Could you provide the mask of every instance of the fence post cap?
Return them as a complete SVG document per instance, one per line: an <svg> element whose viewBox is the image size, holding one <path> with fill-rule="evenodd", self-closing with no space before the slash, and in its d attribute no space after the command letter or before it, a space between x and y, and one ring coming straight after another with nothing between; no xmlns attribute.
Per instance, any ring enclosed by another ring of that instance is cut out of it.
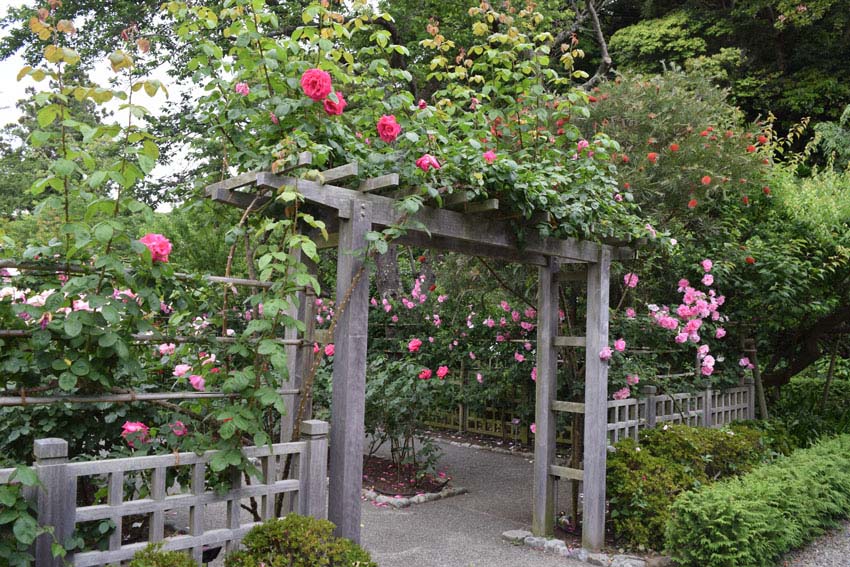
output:
<svg viewBox="0 0 850 567"><path fill-rule="evenodd" d="M657 387L652 385L643 385L645 386L641 386L640 390L641 394L648 395L655 395L657 392Z"/></svg>
<svg viewBox="0 0 850 567"><path fill-rule="evenodd" d="M45 438L35 440L34 445L34 454L37 460L44 460L68 458L68 442L60 438Z"/></svg>
<svg viewBox="0 0 850 567"><path fill-rule="evenodd" d="M320 420L304 420L301 425L301 431L303 435L310 436L316 436L327 435L329 431L329 425L327 422Z"/></svg>
<svg viewBox="0 0 850 567"><path fill-rule="evenodd" d="M753 377L745 377L743 380L744 384L749 385L751 385L755 383L755 381Z"/></svg>

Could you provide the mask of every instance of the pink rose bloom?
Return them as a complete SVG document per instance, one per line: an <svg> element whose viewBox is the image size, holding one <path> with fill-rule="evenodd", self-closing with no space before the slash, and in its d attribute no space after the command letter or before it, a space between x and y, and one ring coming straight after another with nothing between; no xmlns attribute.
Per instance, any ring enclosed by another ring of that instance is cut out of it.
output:
<svg viewBox="0 0 850 567"><path fill-rule="evenodd" d="M514 322L518 322L520 319L520 313L516 311L512 311L511 314L511 318Z"/></svg>
<svg viewBox="0 0 850 567"><path fill-rule="evenodd" d="M525 317L530 319L535 317L537 313L535 309L529 307L525 309L524 314Z"/></svg>
<svg viewBox="0 0 850 567"><path fill-rule="evenodd" d="M446 301L447 297L446 295L438 295L437 300L440 303L442 303Z"/></svg>
<svg viewBox="0 0 850 567"><path fill-rule="evenodd" d="M277 116L272 112L270 111L269 113L269 117L272 123L276 125L279 125L279 120Z"/></svg>
<svg viewBox="0 0 850 567"><path fill-rule="evenodd" d="M678 291L682 293L685 289L689 287L689 281L686 279L680 279L678 283Z"/></svg>
<svg viewBox="0 0 850 567"><path fill-rule="evenodd" d="M726 331L723 327L718 327L715 332L715 337L716 339L720 339L726 336Z"/></svg>
<svg viewBox="0 0 850 567"><path fill-rule="evenodd" d="M477 373L476 375L476 379L478 382L479 383L483 383L483 376L481 373Z"/></svg>
<svg viewBox="0 0 850 567"><path fill-rule="evenodd" d="M205 381L203 377L199 375L193 375L195 374L189 376L189 381L192 387L196 390L201 391L205 391Z"/></svg>
<svg viewBox="0 0 850 567"><path fill-rule="evenodd" d="M150 233L138 240L149 249L151 253L153 262L168 262L168 256L172 250L172 246L168 239L160 234Z"/></svg>
<svg viewBox="0 0 850 567"><path fill-rule="evenodd" d="M149 427L141 422L131 422L127 421L123 424L121 435L126 441L132 449L134 446L133 438L143 443L148 442L148 437ZM127 438L131 436L131 440Z"/></svg>
<svg viewBox="0 0 850 567"><path fill-rule="evenodd" d="M441 168L441 166L435 157L431 155L426 153L416 160L415 165L421 169L426 172L431 168L437 170Z"/></svg>
<svg viewBox="0 0 850 567"><path fill-rule="evenodd" d="M394 115L384 115L377 121L377 130L380 138L386 143L390 143L396 140L401 131L401 126L398 124Z"/></svg>
<svg viewBox="0 0 850 567"><path fill-rule="evenodd" d="M531 322L522 321L520 324L521 328L526 331L530 331L534 329L534 324L530 323Z"/></svg>
<svg viewBox="0 0 850 567"><path fill-rule="evenodd" d="M191 371L192 367L186 364L177 364L172 374L177 377L183 377L187 372Z"/></svg>
<svg viewBox="0 0 850 567"><path fill-rule="evenodd" d="M714 276L711 274L705 274L702 279L702 281L703 285L708 286L709 286L713 285L714 281Z"/></svg>
<svg viewBox="0 0 850 567"><path fill-rule="evenodd" d="M688 333L684 332L682 332L677 334L675 338L675 342L681 344L687 342L688 338Z"/></svg>
<svg viewBox="0 0 850 567"><path fill-rule="evenodd" d="M748 357L744 357L739 360L739 366L746 368L748 368L752 366L752 365Z"/></svg>
<svg viewBox="0 0 850 567"><path fill-rule="evenodd" d="M420 339L416 338L410 340L408 344L408 348L409 352L414 353L418 351L423 343Z"/></svg>
<svg viewBox="0 0 850 567"><path fill-rule="evenodd" d="M613 353L611 348L607 346L604 346L599 353L599 358L604 361L609 361L612 356Z"/></svg>
<svg viewBox="0 0 850 567"><path fill-rule="evenodd" d="M531 373L531 377L532 381L536 381L537 377L537 366L533 367Z"/></svg>
<svg viewBox="0 0 850 567"><path fill-rule="evenodd" d="M446 366L439 366L436 372L437 377L442 380L449 372L449 368Z"/></svg>
<svg viewBox="0 0 850 567"><path fill-rule="evenodd" d="M701 374L704 376L709 376L713 373L714 369L714 367L710 366L704 366L702 367L701 368Z"/></svg>
<svg viewBox="0 0 850 567"><path fill-rule="evenodd" d="M503 342L505 341L505 337L501 334L498 334L496 337L496 341L499 342Z"/></svg>
<svg viewBox="0 0 850 567"><path fill-rule="evenodd" d="M626 377L626 381L628 385L633 386L638 384L640 380L638 375L627 375Z"/></svg>
<svg viewBox="0 0 850 567"><path fill-rule="evenodd" d="M334 356L335 352L335 347L333 343L330 343L324 346L324 354L329 357Z"/></svg>
<svg viewBox="0 0 850 567"><path fill-rule="evenodd" d="M703 359L702 364L702 366L712 367L714 366L716 361L714 357L710 355L706 355Z"/></svg>
<svg viewBox="0 0 850 567"><path fill-rule="evenodd" d="M515 360L520 363L525 361L525 356L518 352L515 352L514 355Z"/></svg>
<svg viewBox="0 0 850 567"><path fill-rule="evenodd" d="M636 313L634 309L630 307L625 309L625 313L626 317L630 319L632 319L636 317Z"/></svg>
<svg viewBox="0 0 850 567"><path fill-rule="evenodd" d="M87 301L79 300L73 300L72 305L73 311L92 311L92 309Z"/></svg>
<svg viewBox="0 0 850 567"><path fill-rule="evenodd" d="M530 426L530 430L532 434L536 434L536 423L532 423Z"/></svg>
<svg viewBox="0 0 850 567"><path fill-rule="evenodd" d="M489 151L484 152L482 157L488 164L492 164L495 160L496 162L497 157L496 153L491 150L487 150Z"/></svg>
<svg viewBox="0 0 850 567"><path fill-rule="evenodd" d="M523 346L525 350L529 351L533 348L531 343L530 342L526 342Z"/></svg>
<svg viewBox="0 0 850 567"><path fill-rule="evenodd" d="M426 368L419 373L418 377L419 379L428 380L432 377L432 372L430 369Z"/></svg>
<svg viewBox="0 0 850 567"><path fill-rule="evenodd" d="M427 108L427 103L424 99L420 99L417 104L418 109L422 110L423 109Z"/></svg>
<svg viewBox="0 0 850 567"><path fill-rule="evenodd" d="M618 400L623 400L629 398L630 394L630 390L629 387L625 387L613 393L613 399Z"/></svg>
<svg viewBox="0 0 850 567"><path fill-rule="evenodd" d="M709 259L705 259L701 261L701 265L704 271L706 272L710 272L713 266L713 261Z"/></svg>
<svg viewBox="0 0 850 567"><path fill-rule="evenodd" d="M489 328L493 328L495 325L495 321L490 317L489 317L483 321L483 325L487 326Z"/></svg>
<svg viewBox="0 0 850 567"><path fill-rule="evenodd" d="M305 71L302 75L300 82L304 94L315 101L320 101L326 98L332 90L331 79L330 75L325 71L313 68Z"/></svg>
<svg viewBox="0 0 850 567"><path fill-rule="evenodd" d="M583 150L589 147L589 145L590 145L588 141L584 139L580 139L577 143L577 150L579 153Z"/></svg>
<svg viewBox="0 0 850 567"><path fill-rule="evenodd" d="M236 93L242 96L247 96L250 92L250 88L248 84L244 82L240 82L235 85L234 89Z"/></svg>
<svg viewBox="0 0 850 567"><path fill-rule="evenodd" d="M429 343L434 343L435 341L434 337L430 336L428 338Z"/></svg>
<svg viewBox="0 0 850 567"><path fill-rule="evenodd" d="M506 312L512 311L508 302L503 300L503 301L500 302L500 307Z"/></svg>
<svg viewBox="0 0 850 567"><path fill-rule="evenodd" d="M325 112L329 115L341 115L347 105L347 102L344 98L343 93L339 92L336 92L337 103L330 99L330 97L324 100L323 105Z"/></svg>
<svg viewBox="0 0 850 567"><path fill-rule="evenodd" d="M174 343L168 343L166 344L162 344L158 346L158 351L161 356L170 355L175 352L176 346Z"/></svg>
<svg viewBox="0 0 850 567"><path fill-rule="evenodd" d="M395 323L399 321L399 319L397 315L393 315L391 318L391 320L394 324Z"/></svg>
<svg viewBox="0 0 850 567"><path fill-rule="evenodd" d="M710 349L709 345L701 345L697 350L697 352L700 357L704 357L709 353Z"/></svg>
<svg viewBox="0 0 850 567"><path fill-rule="evenodd" d="M170 425L173 434L178 437L182 437L188 433L188 428L179 420Z"/></svg>
<svg viewBox="0 0 850 567"><path fill-rule="evenodd" d="M624 339L620 338L614 342L614 349L618 352L623 352L626 348L626 342Z"/></svg>
<svg viewBox="0 0 850 567"><path fill-rule="evenodd" d="M313 349L313 353L316 354L320 352L320 348L318 344L314 342Z"/></svg>
<svg viewBox="0 0 850 567"><path fill-rule="evenodd" d="M639 279L637 275L633 273L627 273L624 277L624 283L628 288L634 288L638 285Z"/></svg>
<svg viewBox="0 0 850 567"><path fill-rule="evenodd" d="M472 360L476 360L477 357L476 356L473 351L472 353L471 350L468 354L470 359Z"/></svg>

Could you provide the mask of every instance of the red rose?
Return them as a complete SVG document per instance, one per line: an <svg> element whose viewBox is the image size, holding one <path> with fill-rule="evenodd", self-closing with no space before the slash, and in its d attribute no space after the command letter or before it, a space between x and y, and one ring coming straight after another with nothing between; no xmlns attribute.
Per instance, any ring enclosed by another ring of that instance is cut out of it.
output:
<svg viewBox="0 0 850 567"><path fill-rule="evenodd" d="M754 145L748 145L746 149L747 152L750 153L754 152L756 148L755 147Z"/></svg>
<svg viewBox="0 0 850 567"><path fill-rule="evenodd" d="M332 90L330 75L325 71L314 68L305 71L302 76L300 84L305 95L315 101L323 100Z"/></svg>
<svg viewBox="0 0 850 567"><path fill-rule="evenodd" d="M647 155L647 159L653 164L657 163L658 155L657 153L653 152L649 152Z"/></svg>
<svg viewBox="0 0 850 567"><path fill-rule="evenodd" d="M770 195L771 193L770 187L766 186L764 187L763 188L763 193L766 195Z"/></svg>
<svg viewBox="0 0 850 567"><path fill-rule="evenodd" d="M671 144L670 143L669 149L673 152L677 152L679 149L679 145L675 143Z"/></svg>
<svg viewBox="0 0 850 567"><path fill-rule="evenodd" d="M335 95L337 99L336 103L330 98L328 98L323 101L323 105L325 112L329 115L341 115L344 109L347 105L347 102L344 98L342 92L336 92Z"/></svg>
<svg viewBox="0 0 850 567"><path fill-rule="evenodd" d="M747 256L745 259L745 261L746 263L751 265L755 263L755 259L751 256Z"/></svg>
<svg viewBox="0 0 850 567"><path fill-rule="evenodd" d="M688 203L688 205L687 205L689 209L692 209L696 207L698 203L696 199L691 199Z"/></svg>
<svg viewBox="0 0 850 567"><path fill-rule="evenodd" d="M377 129L379 136L384 142L389 143L393 142L397 138L401 131L401 126L398 124L394 115L384 115L377 121Z"/></svg>
<svg viewBox="0 0 850 567"><path fill-rule="evenodd" d="M767 143L768 140L766 136L764 135L759 135L757 139L760 144L764 144Z"/></svg>
<svg viewBox="0 0 850 567"><path fill-rule="evenodd" d="M743 204L745 205L749 205L749 200L748 196L745 195L742 199Z"/></svg>
<svg viewBox="0 0 850 567"><path fill-rule="evenodd" d="M701 178L701 182L702 184L707 186L708 185L711 183L711 177L707 175Z"/></svg>

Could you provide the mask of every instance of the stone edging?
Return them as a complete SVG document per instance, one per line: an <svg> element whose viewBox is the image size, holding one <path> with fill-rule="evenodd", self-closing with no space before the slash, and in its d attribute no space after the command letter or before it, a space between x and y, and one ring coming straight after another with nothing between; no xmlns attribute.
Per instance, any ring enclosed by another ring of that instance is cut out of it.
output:
<svg viewBox="0 0 850 567"><path fill-rule="evenodd" d="M502 538L513 545L524 546L576 560L600 567L671 567L673 564L669 558L662 556L647 558L625 555L611 555L604 553L591 553L582 548L570 547L562 540L536 537L530 532L525 530L511 530L503 533Z"/></svg>
<svg viewBox="0 0 850 567"><path fill-rule="evenodd" d="M409 507L414 504L419 504L468 493L468 489L461 487L450 487L444 489L437 493L424 493L409 497L394 497L380 494L373 490L362 488L361 493L364 499L380 504L386 505L397 509Z"/></svg>

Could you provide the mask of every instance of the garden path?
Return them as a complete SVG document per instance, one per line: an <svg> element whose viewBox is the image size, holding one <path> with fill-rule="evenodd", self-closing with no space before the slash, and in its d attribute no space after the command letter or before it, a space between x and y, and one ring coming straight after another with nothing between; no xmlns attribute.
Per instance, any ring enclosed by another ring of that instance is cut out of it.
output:
<svg viewBox="0 0 850 567"><path fill-rule="evenodd" d="M469 493L400 510L378 507L369 502L363 502L362 531L363 544L380 567L586 567L586 564L523 547L512 546L501 539L502 531L530 528L531 519L532 464L529 458L466 447L462 447L440 442L444 453L438 470L447 469L453 478L453 485L467 488Z"/></svg>
<svg viewBox="0 0 850 567"><path fill-rule="evenodd" d="M782 567L847 567L850 563L850 522L845 522L841 527L821 537L802 549L787 554L778 565Z"/></svg>

